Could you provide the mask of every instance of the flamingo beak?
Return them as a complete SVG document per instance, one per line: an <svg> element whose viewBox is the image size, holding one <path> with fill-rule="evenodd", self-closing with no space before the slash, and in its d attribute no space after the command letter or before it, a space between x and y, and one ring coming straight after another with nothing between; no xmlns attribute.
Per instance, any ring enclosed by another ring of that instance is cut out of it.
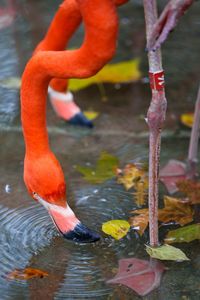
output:
<svg viewBox="0 0 200 300"><path fill-rule="evenodd" d="M43 205L48 211L57 229L65 239L71 240L78 243L91 243L100 240L100 238L99 234L94 231L91 230L81 223L77 218L74 213L68 205L65 207L61 207L50 203L41 198L39 195L35 194L34 197L37 201Z"/></svg>
<svg viewBox="0 0 200 300"><path fill-rule="evenodd" d="M82 223L78 223L74 228L74 229L65 233L62 233L64 238L71 240L75 242L82 243L92 243L97 241L100 240L100 235L97 233L93 231L88 228L83 224Z"/></svg>
<svg viewBox="0 0 200 300"><path fill-rule="evenodd" d="M91 230L79 221L75 216L76 215L68 216L67 218L62 214L58 215L60 214L54 210L49 210L49 213L57 229L60 233L65 239L73 241L77 243L92 243L97 241L101 239L100 238L99 234L94 231Z"/></svg>

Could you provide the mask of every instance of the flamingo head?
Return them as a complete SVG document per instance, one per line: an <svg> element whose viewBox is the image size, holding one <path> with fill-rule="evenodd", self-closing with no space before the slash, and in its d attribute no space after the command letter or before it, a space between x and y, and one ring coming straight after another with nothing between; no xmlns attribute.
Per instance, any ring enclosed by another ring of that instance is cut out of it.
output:
<svg viewBox="0 0 200 300"><path fill-rule="evenodd" d="M24 173L24 180L27 188L31 196L37 201L45 207L48 211L56 227L61 234L67 239L77 242L85 243L94 242L100 239L99 235L95 232L92 231L82 224L75 215L74 213L66 202L66 186L62 169L59 163L55 157L53 153L50 152L40 157L35 158L26 156L25 160Z"/></svg>

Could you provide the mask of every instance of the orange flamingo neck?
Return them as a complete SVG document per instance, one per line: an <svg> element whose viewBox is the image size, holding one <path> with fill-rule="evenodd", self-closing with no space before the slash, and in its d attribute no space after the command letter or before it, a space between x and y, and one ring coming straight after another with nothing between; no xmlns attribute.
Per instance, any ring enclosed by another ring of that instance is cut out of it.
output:
<svg viewBox="0 0 200 300"><path fill-rule="evenodd" d="M27 156L36 157L43 155L50 151L46 126L46 103L47 89L50 81L53 77L62 78L83 78L92 76L102 68L112 57L115 51L117 35L117 18L115 6L112 0L86 0L77 0L85 25L86 34L83 45L80 49L72 51L40 51L33 56L27 65L22 78L21 101L22 122L26 148L26 152Z"/></svg>

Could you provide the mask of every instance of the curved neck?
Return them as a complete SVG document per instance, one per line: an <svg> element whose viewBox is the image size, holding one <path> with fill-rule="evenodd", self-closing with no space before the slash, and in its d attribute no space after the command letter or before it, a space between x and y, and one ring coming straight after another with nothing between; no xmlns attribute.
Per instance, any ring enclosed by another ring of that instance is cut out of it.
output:
<svg viewBox="0 0 200 300"><path fill-rule="evenodd" d="M45 36L43 40L39 43L34 52L34 54L41 50L44 51L52 50L53 51L64 50L66 46L66 45L72 36L79 26L81 22L82 19L79 8L77 3L76 0L65 0L60 6L53 19Z"/></svg>
<svg viewBox="0 0 200 300"><path fill-rule="evenodd" d="M112 57L115 51L117 35L117 18L115 6L112 0L77 0L79 7L85 26L86 35L82 46L80 49L72 51L40 51L31 58L26 67L22 78L21 97L21 113L22 123L26 147L26 154L32 156L37 156L42 155L50 150L49 145L46 127L46 104L47 88L50 81L53 77L62 78L83 78L92 76L102 68Z"/></svg>

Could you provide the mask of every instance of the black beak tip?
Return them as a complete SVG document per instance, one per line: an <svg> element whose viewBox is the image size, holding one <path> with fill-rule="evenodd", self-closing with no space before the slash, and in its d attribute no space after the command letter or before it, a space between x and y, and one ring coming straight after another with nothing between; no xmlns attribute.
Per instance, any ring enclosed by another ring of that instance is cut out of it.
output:
<svg viewBox="0 0 200 300"><path fill-rule="evenodd" d="M94 125L93 124L90 120L87 119L85 115L81 112L78 113L68 121L69 124L74 125L82 126L90 128L93 128Z"/></svg>
<svg viewBox="0 0 200 300"><path fill-rule="evenodd" d="M97 233L91 230L81 223L80 223L76 225L74 229L68 232L64 233L62 233L64 238L65 238L72 241L79 243L92 243L97 241L100 240L100 235Z"/></svg>

